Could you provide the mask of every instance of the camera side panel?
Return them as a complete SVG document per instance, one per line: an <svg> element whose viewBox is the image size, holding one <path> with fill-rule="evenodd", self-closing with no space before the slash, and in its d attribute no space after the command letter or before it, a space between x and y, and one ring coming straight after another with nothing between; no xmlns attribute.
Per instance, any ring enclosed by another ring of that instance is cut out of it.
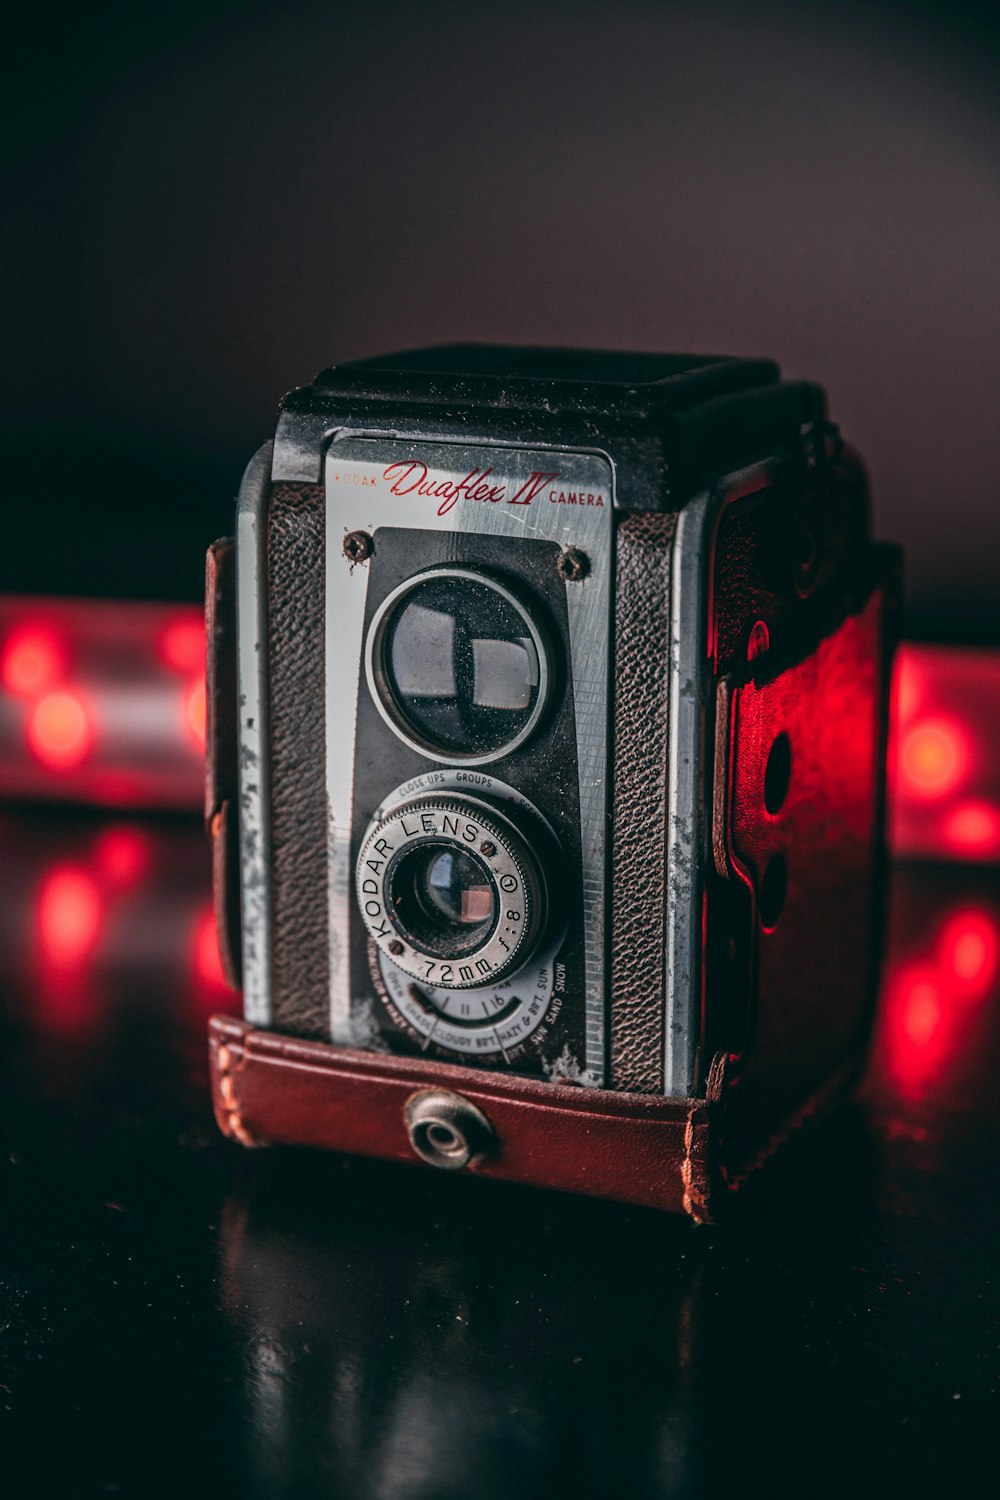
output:
<svg viewBox="0 0 1000 1500"><path fill-rule="evenodd" d="M615 1088L647 1093L663 1093L666 1019L667 833L669 642L672 555L676 520L675 514L633 513L618 521L616 543L614 746L612 825L612 860L610 1054L611 1085Z"/></svg>
<svg viewBox="0 0 1000 1500"><path fill-rule="evenodd" d="M325 717L323 639L325 611L325 495L322 485L280 484L272 488L268 512L268 607L270 786L270 873L272 888L271 968L273 1024L280 1029L321 1040L328 1038L328 914L326 892L328 848L323 746Z"/></svg>

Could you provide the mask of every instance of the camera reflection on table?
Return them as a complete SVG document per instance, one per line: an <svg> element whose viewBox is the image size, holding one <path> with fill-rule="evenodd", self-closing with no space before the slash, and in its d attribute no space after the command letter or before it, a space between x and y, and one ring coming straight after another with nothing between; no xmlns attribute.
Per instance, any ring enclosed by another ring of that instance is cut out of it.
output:
<svg viewBox="0 0 1000 1500"><path fill-rule="evenodd" d="M872 1064L862 1096L735 1226L716 1234L649 1212L404 1167L297 1151L245 1153L221 1141L210 1118L204 1049L207 1014L234 1004L217 965L203 834L197 823L9 812L2 819L4 1262L10 1312L3 1373L8 1419L31 1474L143 1489L151 1447L162 1451L160 1483L182 1484L192 1444L203 1452L202 1477L265 1496L301 1493L335 1480L344 1493L397 1497L687 1493L752 1472L795 1471L848 1481L857 1463L918 1477L954 1443L986 1446L997 1315L988 1252L999 1214L985 1184L998 1144L993 1080L1000 1050L1000 879L990 866L898 866L894 874L890 949ZM45 1444L54 1402L66 1415L58 1449Z"/></svg>

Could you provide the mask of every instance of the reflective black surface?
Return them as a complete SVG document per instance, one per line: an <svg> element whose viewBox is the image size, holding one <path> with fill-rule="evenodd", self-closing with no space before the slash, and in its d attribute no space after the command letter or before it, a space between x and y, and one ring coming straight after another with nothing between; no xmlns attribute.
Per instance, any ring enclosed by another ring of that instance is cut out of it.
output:
<svg viewBox="0 0 1000 1500"><path fill-rule="evenodd" d="M436 1173L302 1152L246 1152L219 1139L208 1108L203 1025L224 999L205 932L208 877L200 829L163 824L140 827L5 816L0 820L3 1017L0 1093L0 1448L4 1495L448 1497L636 1496L953 1493L990 1473L998 1413L997 1201L1000 881L962 869L896 872L891 964L873 1069L864 1096L739 1224L714 1232L644 1212Z"/></svg>
<svg viewBox="0 0 1000 1500"><path fill-rule="evenodd" d="M420 951L457 958L479 947L496 923L497 899L488 871L476 855L448 846L429 842L396 860L395 869L390 871L390 904L396 924Z"/></svg>

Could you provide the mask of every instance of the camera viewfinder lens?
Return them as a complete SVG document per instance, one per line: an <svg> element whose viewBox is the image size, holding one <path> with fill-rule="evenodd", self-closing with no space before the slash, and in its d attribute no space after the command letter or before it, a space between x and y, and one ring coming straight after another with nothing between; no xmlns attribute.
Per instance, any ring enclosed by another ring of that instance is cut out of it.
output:
<svg viewBox="0 0 1000 1500"><path fill-rule="evenodd" d="M550 673L541 636L523 605L503 585L470 570L443 569L418 576L390 595L375 618L369 634L368 677L381 712L404 739L437 759L480 761L491 760L515 748L531 733L542 712Z"/></svg>

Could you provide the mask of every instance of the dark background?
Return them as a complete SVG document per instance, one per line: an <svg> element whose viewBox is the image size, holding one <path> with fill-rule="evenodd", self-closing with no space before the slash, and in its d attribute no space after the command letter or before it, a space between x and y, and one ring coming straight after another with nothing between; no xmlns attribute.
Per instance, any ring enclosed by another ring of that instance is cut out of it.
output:
<svg viewBox="0 0 1000 1500"><path fill-rule="evenodd" d="M289 3L81 7L67 16L36 5L5 38L4 100L13 118L2 210L11 265L2 412L7 528L0 588L198 595L203 541L226 526L242 465L270 430L277 397L327 363L408 345L463 338L776 355L790 375L817 378L830 389L832 410L871 464L879 530L907 547L911 635L998 641L995 420L1000 358L1000 174L996 21L970 4L504 4Z"/></svg>
<svg viewBox="0 0 1000 1500"><path fill-rule="evenodd" d="M970 4L678 5L205 4L197 11L166 3L61 12L37 3L5 23L0 105L8 114L0 211L5 251L0 589L199 597L204 542L227 528L242 465L271 429L277 396L328 362L421 342L473 337L768 354L829 386L833 411L871 463L879 529L908 548L911 635L1000 642L994 580L1000 524L994 499L1000 228L996 21ZM724 1235L639 1210L319 1153L247 1153L224 1142L209 1116L204 1025L211 1010L236 1003L200 961L210 896L204 837L193 819L110 825L101 817L3 809L0 818L0 1443L5 1497L341 1496L370 1500L548 1500L552 1497L977 1494L996 1463L1000 1307L996 1273L1000 992L942 995L940 1016L915 1035L905 1001L937 981L946 924L968 913L1000 933L997 871L928 865L896 871L884 1000L867 1084L854 1111ZM98 891L93 952L71 909L68 956L47 930L55 881ZM120 889L99 864L107 830L145 851L149 869Z"/></svg>

